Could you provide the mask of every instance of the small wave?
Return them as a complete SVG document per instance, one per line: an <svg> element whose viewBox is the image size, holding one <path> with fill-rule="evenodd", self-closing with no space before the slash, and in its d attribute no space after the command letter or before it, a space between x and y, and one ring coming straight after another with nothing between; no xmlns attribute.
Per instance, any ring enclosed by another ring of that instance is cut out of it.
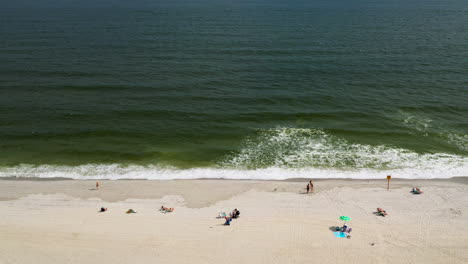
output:
<svg viewBox="0 0 468 264"><path fill-rule="evenodd" d="M448 142L455 146L461 150L466 151L468 151L468 135L465 135L453 133L450 133L446 135Z"/></svg>
<svg viewBox="0 0 468 264"><path fill-rule="evenodd" d="M409 112L400 111L398 117L402 122L403 125L408 128L414 130L421 133L425 136L428 136L430 130L433 126L433 120L427 117L425 117L418 115L407 113Z"/></svg>
<svg viewBox="0 0 468 264"><path fill-rule="evenodd" d="M431 137L441 140L462 151L468 151L468 135L454 129L450 129L448 125L444 123L443 119L436 122L430 118L421 114L412 114L402 111L398 111L397 119L401 121L404 126L413 131L420 136Z"/></svg>

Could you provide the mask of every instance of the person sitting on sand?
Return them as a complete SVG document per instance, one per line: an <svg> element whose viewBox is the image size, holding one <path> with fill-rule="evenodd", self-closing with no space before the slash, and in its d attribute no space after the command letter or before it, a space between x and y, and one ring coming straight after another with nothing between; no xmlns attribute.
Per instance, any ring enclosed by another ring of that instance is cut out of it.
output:
<svg viewBox="0 0 468 264"><path fill-rule="evenodd" d="M233 218L238 218L240 214L240 211L236 209L234 209L232 213L229 215Z"/></svg>
<svg viewBox="0 0 468 264"><path fill-rule="evenodd" d="M389 214L384 210L381 208L377 208L377 210L378 214L384 217Z"/></svg>
<svg viewBox="0 0 468 264"><path fill-rule="evenodd" d="M104 212L107 211L107 208L101 207L100 212Z"/></svg>
<svg viewBox="0 0 468 264"><path fill-rule="evenodd" d="M133 213L137 213L135 210L131 209L130 209L125 212L128 214Z"/></svg>
<svg viewBox="0 0 468 264"><path fill-rule="evenodd" d="M342 232L346 232L348 228L348 227L345 223L342 228Z"/></svg>
<svg viewBox="0 0 468 264"><path fill-rule="evenodd" d="M350 234L352 230L352 228L349 228L347 231L348 235L347 236L348 239L351 238Z"/></svg>
<svg viewBox="0 0 468 264"><path fill-rule="evenodd" d="M169 212L173 212L174 210L174 208L170 208L162 206L161 207L160 211L161 209L161 211L166 213Z"/></svg>

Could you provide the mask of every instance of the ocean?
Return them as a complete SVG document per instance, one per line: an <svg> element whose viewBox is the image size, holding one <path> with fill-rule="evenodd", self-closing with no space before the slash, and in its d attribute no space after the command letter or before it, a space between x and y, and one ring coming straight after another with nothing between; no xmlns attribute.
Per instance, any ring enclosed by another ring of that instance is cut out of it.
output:
<svg viewBox="0 0 468 264"><path fill-rule="evenodd" d="M468 1L464 0L313 0L307 1L249 0L230 1L196 0L183 1L139 0L68 1L48 0L40 1L20 0L1 3L0 20L0 177L22 177L92 179L178 179L205 178L254 179L323 178L384 178L389 174L397 178L445 178L468 175Z"/></svg>

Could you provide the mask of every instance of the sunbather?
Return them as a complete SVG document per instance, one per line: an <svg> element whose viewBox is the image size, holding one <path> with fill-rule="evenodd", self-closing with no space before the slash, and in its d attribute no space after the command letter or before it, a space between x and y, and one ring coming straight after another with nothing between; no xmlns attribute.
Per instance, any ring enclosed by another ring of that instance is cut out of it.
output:
<svg viewBox="0 0 468 264"><path fill-rule="evenodd" d="M163 213L172 212L174 211L174 208L170 208L162 206L161 207L160 211L165 212Z"/></svg>
<svg viewBox="0 0 468 264"><path fill-rule="evenodd" d="M422 194L423 192L418 188L413 188L412 191L413 194Z"/></svg>
<svg viewBox="0 0 468 264"><path fill-rule="evenodd" d="M377 210L378 214L384 217L389 214L384 210L381 208L377 208Z"/></svg>
<svg viewBox="0 0 468 264"><path fill-rule="evenodd" d="M107 211L107 208L101 207L100 212L104 212Z"/></svg>

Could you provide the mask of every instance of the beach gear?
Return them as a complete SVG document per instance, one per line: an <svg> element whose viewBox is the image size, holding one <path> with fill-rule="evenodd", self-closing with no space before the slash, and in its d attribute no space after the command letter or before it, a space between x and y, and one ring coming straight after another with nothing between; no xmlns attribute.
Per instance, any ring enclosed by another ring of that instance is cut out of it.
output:
<svg viewBox="0 0 468 264"><path fill-rule="evenodd" d="M220 212L217 217L218 218L223 218L227 216L228 215L224 212Z"/></svg>
<svg viewBox="0 0 468 264"><path fill-rule="evenodd" d="M337 237L342 238L346 237L346 234L342 232L333 232L336 238Z"/></svg>
<svg viewBox="0 0 468 264"><path fill-rule="evenodd" d="M131 213L135 213L137 212L132 209L128 209L130 210L127 210L126 214L127 212L127 214Z"/></svg>

